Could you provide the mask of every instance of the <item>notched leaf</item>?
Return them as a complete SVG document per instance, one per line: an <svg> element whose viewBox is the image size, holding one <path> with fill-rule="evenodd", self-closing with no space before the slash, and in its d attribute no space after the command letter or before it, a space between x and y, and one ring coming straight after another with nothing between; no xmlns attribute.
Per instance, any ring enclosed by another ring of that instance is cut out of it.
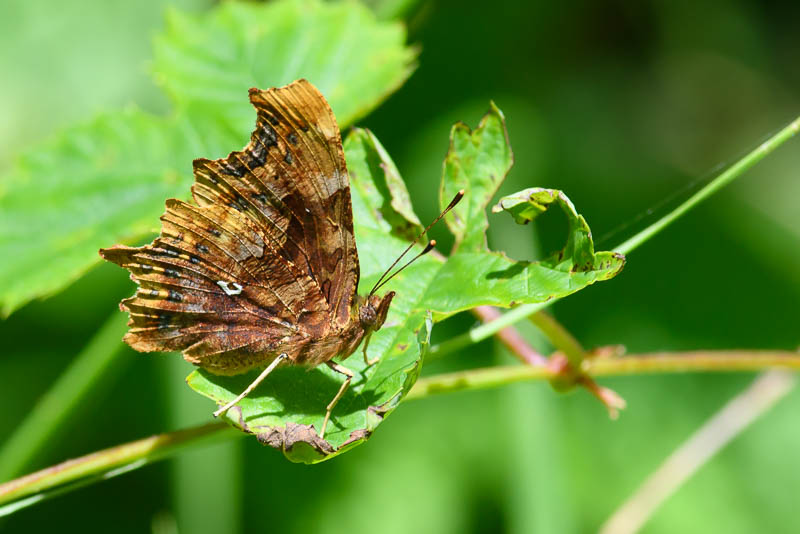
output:
<svg viewBox="0 0 800 534"><path fill-rule="evenodd" d="M515 261L501 252L490 251L486 243L485 234L488 224L485 208L501 184L514 159L507 136L502 113L493 105L474 131L461 124L453 128L450 147L444 167L441 202L444 206L454 192L462 188L466 190L465 198L455 210L455 217L446 219L456 239L454 251L441 265L429 284L425 297L419 305L434 311L437 320L480 305L504 307L526 303L540 303L567 296L593 283L614 277L624 265L624 256L610 252L595 253L588 224L561 191L538 188L530 189L504 198L494 211L506 209L521 223L531 220L555 202L561 207L569 220L569 234L564 249L541 261Z"/></svg>
<svg viewBox="0 0 800 534"><path fill-rule="evenodd" d="M492 209L492 213L508 212L518 224L527 224L546 211L551 205L556 204L563 210L568 222L568 238L564 248L559 252L540 262L559 270L567 269L571 272L588 272L608 269L619 266L613 275L623 267L625 259L623 255L612 252L595 253L591 231L585 219L578 213L569 198L560 190L540 188L529 188L504 197Z"/></svg>
<svg viewBox="0 0 800 534"><path fill-rule="evenodd" d="M490 101L490 107L475 130L460 122L455 124L451 130L449 150L444 162L442 180L440 191L440 206L443 210L459 190L465 190L464 200L446 216L445 221L455 237L454 251L475 251L487 249L485 233L488 227L486 208L513 165L513 156L506 129L504 115L494 103Z"/></svg>

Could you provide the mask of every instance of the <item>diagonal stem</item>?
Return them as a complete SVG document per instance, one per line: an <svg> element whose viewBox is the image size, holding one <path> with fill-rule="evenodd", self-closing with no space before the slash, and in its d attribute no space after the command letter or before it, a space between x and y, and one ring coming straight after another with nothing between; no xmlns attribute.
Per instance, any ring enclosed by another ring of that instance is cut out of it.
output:
<svg viewBox="0 0 800 534"><path fill-rule="evenodd" d="M619 245L614 250L622 254L626 254L635 249L665 228L698 204L733 181L800 131L800 116L766 141L739 160L679 206L665 216Z"/></svg>
<svg viewBox="0 0 800 534"><path fill-rule="evenodd" d="M170 456L187 447L195 445L213 436L232 438L241 435L225 423L219 422L153 436L100 451L78 458L69 460L0 485L0 506L0 517L10 514L21 508L41 501L70 489L109 478L140 467L157 460Z"/></svg>
<svg viewBox="0 0 800 534"><path fill-rule="evenodd" d="M568 330L551 315L544 311L539 311L529 316L529 320L544 334L557 350L561 352L567 359L570 365L575 370L579 370L582 362L587 356L585 351L578 341L570 334Z"/></svg>
<svg viewBox="0 0 800 534"><path fill-rule="evenodd" d="M607 521L601 528L600 534L634 534L644 526L658 508L709 460L760 416L765 414L776 403L792 391L796 384L796 376L784 371L773 370L763 373L744 391L728 402L723 408L707 421L657 468L635 492Z"/></svg>
<svg viewBox="0 0 800 534"><path fill-rule="evenodd" d="M498 339L509 351L523 362L529 365L543 366L547 365L548 359L536 351L530 345L514 327L510 326L499 331L496 335ZM491 306L479 306L470 311L484 322L488 322L503 316L498 309Z"/></svg>

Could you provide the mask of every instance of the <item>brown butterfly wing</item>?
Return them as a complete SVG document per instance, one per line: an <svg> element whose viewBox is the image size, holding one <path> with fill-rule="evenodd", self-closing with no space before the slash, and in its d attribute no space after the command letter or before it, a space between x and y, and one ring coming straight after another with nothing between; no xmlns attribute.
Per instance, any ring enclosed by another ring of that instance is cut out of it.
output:
<svg viewBox="0 0 800 534"><path fill-rule="evenodd" d="M302 79L281 88L264 91L251 88L250 99L258 113L257 123L249 144L242 152L235 152L222 160L195 160L195 172L198 182L193 188L194 197L200 205L219 204L231 205L268 227L280 243L283 256L317 284L330 308L334 328L344 328L350 321L350 309L358 284L359 268L353 228L350 190L339 128L331 109L319 91L306 80Z"/></svg>
<svg viewBox="0 0 800 534"><path fill-rule="evenodd" d="M246 149L219 160L195 160L194 167L196 182L191 189L197 206L173 199L168 201L161 234L152 244L139 248L117 246L100 251L105 258L130 270L132 278L141 286L136 295L120 304L130 315L130 330L124 339L138 351L184 351L186 359L220 374L233 374L264 365L283 351L296 361L318 342L349 325L351 304L358 281L358 263L353 233L349 189L340 136L333 114L321 94L304 79L282 88L249 92L259 119ZM332 352L335 346L329 338L319 347ZM330 354L314 358L322 361L336 355Z"/></svg>

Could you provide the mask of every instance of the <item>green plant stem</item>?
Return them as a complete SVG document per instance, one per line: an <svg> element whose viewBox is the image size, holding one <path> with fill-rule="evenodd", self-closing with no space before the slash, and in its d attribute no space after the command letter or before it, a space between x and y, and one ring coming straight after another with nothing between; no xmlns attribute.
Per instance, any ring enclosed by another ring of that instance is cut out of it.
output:
<svg viewBox="0 0 800 534"><path fill-rule="evenodd" d="M613 249L622 254L627 254L634 250L698 204L737 178L800 131L800 116L792 122L719 175L694 195L671 212ZM429 353L432 357L439 358L491 337L501 330L551 305L561 299L552 299L543 303L524 304L516 307L494 320L483 324L463 334L431 347Z"/></svg>
<svg viewBox="0 0 800 534"><path fill-rule="evenodd" d="M460 350L471 345L482 341L491 337L501 330L509 326L550 305L555 299L544 303L537 303L520 305L503 314L496 319L478 326L465 333L445 341L436 345L431 346L427 357L434 358L440 358Z"/></svg>
<svg viewBox="0 0 800 534"><path fill-rule="evenodd" d="M544 311L539 311L529 316L529 320L545 335L555 348L564 354L572 367L577 370L581 368L581 364L585 358L586 354L583 348L577 340L551 315Z"/></svg>
<svg viewBox="0 0 800 534"><path fill-rule="evenodd" d="M39 452L81 400L94 386L112 364L115 356L122 345L120 341L126 329L127 317L116 311L100 328L81 352L60 376L55 383L41 398L0 450L0 480L7 480L20 473L35 455Z"/></svg>
<svg viewBox="0 0 800 534"><path fill-rule="evenodd" d="M230 439L243 434L222 423L213 423L174 432L162 434L114 447L65 462L0 485L0 516L6 515L60 493L132 470L214 439ZM800 370L800 353L780 351L697 351L681 353L655 353L612 358L592 358L583 360L582 371L591 376L613 376L656 373L754 371L770 368L784 368ZM548 367L524 365L485 368L420 378L406 399L419 399L442 393L490 388L529 380L551 380L558 374Z"/></svg>
<svg viewBox="0 0 800 534"><path fill-rule="evenodd" d="M648 240L702 201L730 183L800 131L800 116L758 147L750 152L710 182L704 187L675 209L657 221L618 246L614 250L622 254L627 254Z"/></svg>
<svg viewBox="0 0 800 534"><path fill-rule="evenodd" d="M531 346L514 327L509 326L497 332L496 337L507 349L523 363L531 365L547 365L548 361L547 357L537 352ZM484 322L488 322L502 316L502 313L496 308L492 306L479 306L471 310L472 313ZM428 356L425 361L429 361Z"/></svg>
<svg viewBox="0 0 800 534"><path fill-rule="evenodd" d="M100 451L61 463L0 485L0 506L0 517L58 494L97 481L104 480L174 454L188 447L193 447L214 438L232 438L243 434L234 431L225 423L219 422L153 436Z"/></svg>
<svg viewBox="0 0 800 534"><path fill-rule="evenodd" d="M696 351L680 353L655 353L612 358L595 358L583 360L582 370L591 377L663 373L756 371L771 368L784 368L800 370L800 354L786 351ZM419 379L406 398L415 399L427 397L435 394L466 390L484 389L523 381L538 380L551 380L558 375L551 367L538 367L514 365L470 370L432 376Z"/></svg>

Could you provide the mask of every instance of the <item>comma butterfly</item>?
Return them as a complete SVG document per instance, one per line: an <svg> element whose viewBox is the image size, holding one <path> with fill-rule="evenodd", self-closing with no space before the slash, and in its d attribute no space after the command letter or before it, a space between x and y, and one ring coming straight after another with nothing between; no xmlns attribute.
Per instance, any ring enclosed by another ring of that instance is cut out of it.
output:
<svg viewBox="0 0 800 534"><path fill-rule="evenodd" d="M398 258L365 298L357 294L360 272L353 227L349 182L339 129L332 111L322 94L304 78L281 88L265 90L249 89L250 100L257 111L256 127L246 148L219 160L198 159L194 161L193 204L175 199L167 199L160 236L148 245L136 248L119 245L100 250L101 257L128 269L139 288L134 296L122 301L119 307L130 314L129 329L123 340L138 351L182 351L186 360L217 375L233 375L264 367L262 374L235 399L213 413L219 416L252 391L275 368L283 362L313 367L323 363L346 378L328 407L320 433L322 438L334 407L349 385L354 373L332 359L349 357L365 340L363 352L366 363L369 336L383 325L395 293L391 291L380 297L374 293L410 262L388 277ZM461 199L462 191L432 225ZM420 255L430 251L435 243L431 242Z"/></svg>

